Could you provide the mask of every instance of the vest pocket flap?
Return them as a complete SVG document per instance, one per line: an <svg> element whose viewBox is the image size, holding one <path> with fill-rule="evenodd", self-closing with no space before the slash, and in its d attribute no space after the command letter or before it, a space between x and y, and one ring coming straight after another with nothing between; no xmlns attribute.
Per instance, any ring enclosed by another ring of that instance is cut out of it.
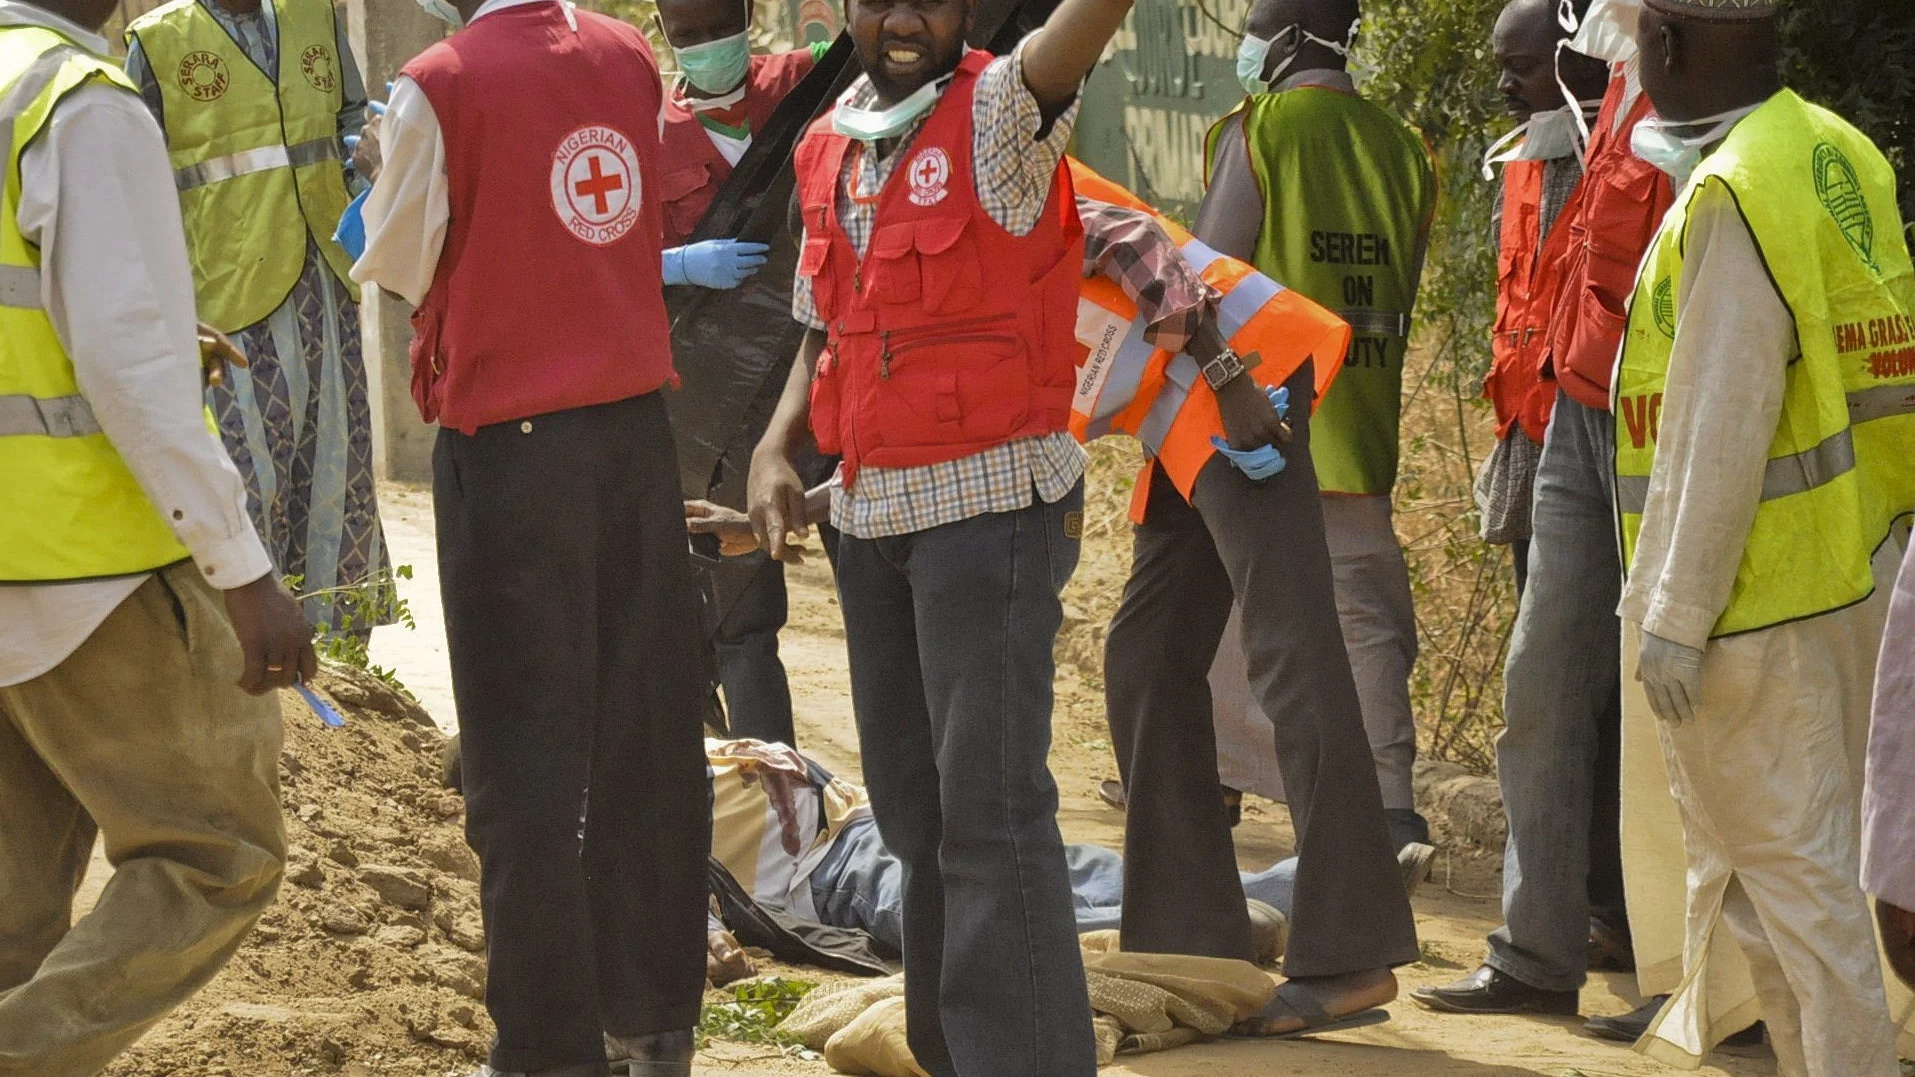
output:
<svg viewBox="0 0 1915 1077"><path fill-rule="evenodd" d="M962 236L969 221L968 216L945 216L919 220L915 226L916 247L922 254L933 255L942 254L950 250Z"/></svg>
<svg viewBox="0 0 1915 1077"><path fill-rule="evenodd" d="M709 172L705 165L701 164L695 167L678 170L664 174L659 181L660 199L665 202L675 202L696 192L708 184Z"/></svg>
<svg viewBox="0 0 1915 1077"><path fill-rule="evenodd" d="M823 271L830 248L830 239L826 236L807 236L804 242L798 264L797 273L802 276L816 277Z"/></svg>
<svg viewBox="0 0 1915 1077"><path fill-rule="evenodd" d="M880 259L897 259L911 252L914 246L913 233L915 228L910 222L880 226L874 231L870 244L869 252L872 257Z"/></svg>

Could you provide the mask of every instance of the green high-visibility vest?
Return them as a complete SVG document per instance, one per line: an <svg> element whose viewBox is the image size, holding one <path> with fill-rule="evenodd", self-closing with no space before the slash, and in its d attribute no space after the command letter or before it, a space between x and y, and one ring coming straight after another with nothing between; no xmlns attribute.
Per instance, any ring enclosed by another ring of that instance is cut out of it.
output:
<svg viewBox="0 0 1915 1077"><path fill-rule="evenodd" d="M0 583L47 582L136 574L176 562L189 556L102 431L77 384L74 369L44 309L40 251L26 240L18 227L19 182L0 182ZM120 70L52 30L21 26L0 29L0 131L10 131L4 177L19 177L22 152L46 129L58 102L87 84L113 85L137 94ZM195 356L180 357L193 368L182 376L198 377Z"/></svg>
<svg viewBox="0 0 1915 1077"><path fill-rule="evenodd" d="M173 0L133 22L127 38L140 42L161 92L164 124L184 219L200 317L223 331L233 332L265 320L291 293L304 268L308 238L319 246L333 272L356 300L359 294L348 278L352 260L331 237L349 201L336 119L345 101L333 5L327 0L282 0L275 4L279 56L277 85L269 79L198 0Z"/></svg>
<svg viewBox="0 0 1915 1077"><path fill-rule="evenodd" d="M1335 312L1352 326L1353 338L1342 369L1311 420L1311 449L1321 490L1347 494L1388 494L1394 486L1398 466L1402 371L1420 267L1419 254L1434 208L1436 185L1431 153L1420 135L1397 117L1357 95L1309 85L1278 93L1252 95L1239 107L1252 166L1265 202L1254 262L1259 271ZM1214 160L1216 140L1227 119L1212 128L1206 140L1206 162Z"/></svg>
<svg viewBox="0 0 1915 1077"><path fill-rule="evenodd" d="M1734 199L1795 322L1799 357L1788 366L1783 410L1769 447L1761 498L1727 607L1711 631L1718 638L1831 612L1866 599L1875 589L1870 560L1897 517L1915 510L1915 279L1897 205L1895 173L1874 143L1839 117L1784 90L1739 122L1689 180L1650 248L1630 303L1625 340L1612 390L1617 436L1615 475L1624 566L1633 561L1654 464L1663 388L1677 335L1687 214L1699 191L1717 184Z"/></svg>

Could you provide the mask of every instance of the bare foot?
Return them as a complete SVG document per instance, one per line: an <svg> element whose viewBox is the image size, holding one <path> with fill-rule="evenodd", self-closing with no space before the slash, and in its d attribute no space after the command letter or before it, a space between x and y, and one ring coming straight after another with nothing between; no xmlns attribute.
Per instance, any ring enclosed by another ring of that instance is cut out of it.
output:
<svg viewBox="0 0 1915 1077"><path fill-rule="evenodd" d="M1290 1035L1344 1020L1384 1006L1398 998L1398 984L1393 972L1387 969L1376 969L1330 977L1290 979L1279 985L1271 1001L1260 1013L1237 1025L1232 1031L1239 1036L1269 1037Z"/></svg>

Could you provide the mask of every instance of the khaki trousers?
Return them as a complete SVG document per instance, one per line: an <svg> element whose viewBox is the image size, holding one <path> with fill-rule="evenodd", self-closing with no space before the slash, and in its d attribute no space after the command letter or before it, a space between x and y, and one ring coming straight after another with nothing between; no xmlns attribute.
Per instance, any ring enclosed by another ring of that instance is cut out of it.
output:
<svg viewBox="0 0 1915 1077"><path fill-rule="evenodd" d="M222 601L188 562L158 572L116 609L72 656L38 679L0 688L0 1077L89 1077L163 1016L204 985L227 961L276 892L285 855L276 776L282 733L277 700L247 696L234 685L243 661ZM72 925L73 896L86 870L96 833L104 834L106 853L115 870L91 913Z"/></svg>

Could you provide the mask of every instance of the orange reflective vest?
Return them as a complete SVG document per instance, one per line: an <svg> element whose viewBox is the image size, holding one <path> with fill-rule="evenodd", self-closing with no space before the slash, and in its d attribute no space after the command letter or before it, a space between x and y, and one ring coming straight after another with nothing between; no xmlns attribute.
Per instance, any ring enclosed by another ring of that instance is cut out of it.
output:
<svg viewBox="0 0 1915 1077"><path fill-rule="evenodd" d="M1136 437L1185 498L1189 499L1199 474L1215 451L1210 438L1225 434L1218 404L1194 358L1154 348L1143 339L1146 326L1134 303L1118 284L1100 275L1082 281L1077 328L1080 350L1070 429L1083 442L1116 432ZM1222 297L1218 309L1220 329L1238 355L1260 358L1249 374L1259 386L1280 386L1314 356L1343 357L1352 334L1349 325L1325 308L1256 271L1249 264L1216 252L1123 188L1070 157L1072 185L1084 197L1149 213L1179 245L1183 256ZM1148 460L1136 484L1130 517L1141 524L1153 468ZM1343 363L1319 361L1314 368L1316 400L1320 400Z"/></svg>

